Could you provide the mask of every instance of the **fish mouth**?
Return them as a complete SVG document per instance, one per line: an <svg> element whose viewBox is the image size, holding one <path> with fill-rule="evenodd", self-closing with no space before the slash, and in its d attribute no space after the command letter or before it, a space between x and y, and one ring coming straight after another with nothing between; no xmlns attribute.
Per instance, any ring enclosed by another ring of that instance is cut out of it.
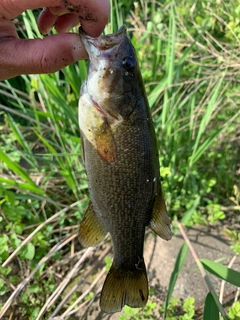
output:
<svg viewBox="0 0 240 320"><path fill-rule="evenodd" d="M106 36L93 37L89 36L80 26L79 31L80 37L91 59L92 56L98 57L101 56L101 52L110 50L112 56L112 54L114 54L112 50L116 49L117 51L119 46L126 38L127 29L125 25L122 25L119 29L119 30L114 33L105 35Z"/></svg>

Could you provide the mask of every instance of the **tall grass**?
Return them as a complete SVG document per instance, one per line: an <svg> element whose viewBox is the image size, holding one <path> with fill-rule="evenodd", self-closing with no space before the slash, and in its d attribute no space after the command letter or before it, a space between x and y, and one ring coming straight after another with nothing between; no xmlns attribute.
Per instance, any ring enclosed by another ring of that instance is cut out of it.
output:
<svg viewBox="0 0 240 320"><path fill-rule="evenodd" d="M194 16L186 18L186 12L177 4L173 2L146 1L134 2L112 0L111 19L105 30L105 34L116 31L123 23L127 24L129 33L138 55L157 134L159 149L164 192L170 214L174 220L178 219L188 225L199 223L207 224L226 217L233 212L231 198L234 188L237 183L236 172L238 167L240 123L239 92L239 71L236 66L239 61L236 48L238 44L230 39L227 45L211 35L208 23L196 24ZM19 259L21 267L28 259L27 268L37 270L32 279L32 285L25 292L33 292L36 284L40 283L48 298L57 285L57 263L69 255L69 247L63 247L70 237L72 245L71 258L80 247L75 240L71 238L71 232L75 231L88 201L87 182L82 159L77 111L80 85L87 75L87 62L80 61L55 74L22 76L12 80L0 82L0 114L1 118L0 157L0 195L1 199L0 234L0 261L4 266L1 275L8 276L6 260L13 251L23 243L23 247L11 259ZM20 30L24 37L40 37L35 21L34 13L27 11L23 17L25 27ZM19 293L18 300L24 304L26 314L34 319L44 303L43 299L29 301L24 295ZM13 290L8 279L0 289L9 292ZM25 276L12 274L19 277L12 284L17 285ZM207 15L212 8L203 9L200 15ZM48 266L41 260L49 254ZM30 236L28 246L22 241ZM62 273L66 275L67 269L62 268ZM222 16L217 16L216 25ZM194 14L194 3L190 4ZM60 239L63 246L57 246ZM48 312L56 307L54 303ZM39 228L38 233L34 233L35 228ZM19 303L18 310L23 311ZM48 269L54 270L52 275ZM56 219L51 221L53 214Z"/></svg>
<svg viewBox="0 0 240 320"><path fill-rule="evenodd" d="M155 126L158 136L161 163L162 167L161 172L164 179L164 187L171 213L179 218L198 201L198 208L192 211L192 217L188 216L189 223L196 222L204 222L203 213L207 213L206 206L214 202L224 203L233 191L233 185L237 184L236 173L236 163L238 152L235 148L236 139L239 135L239 119L240 114L236 90L237 85L231 75L238 74L237 70L231 69L226 64L226 60L231 66L232 51L214 51L212 48L216 40L209 36L208 28L205 24L194 31L194 39L188 30L194 21L189 17L187 21L183 20L180 9L174 2L164 8L159 2L154 2L155 10L147 24L143 26L142 22L145 16L144 7L148 14L153 3L149 1L149 6L136 7L128 21L132 23L134 40L141 63L150 105L153 111ZM230 43L231 48L236 44ZM136 18L139 13L140 18Z"/></svg>

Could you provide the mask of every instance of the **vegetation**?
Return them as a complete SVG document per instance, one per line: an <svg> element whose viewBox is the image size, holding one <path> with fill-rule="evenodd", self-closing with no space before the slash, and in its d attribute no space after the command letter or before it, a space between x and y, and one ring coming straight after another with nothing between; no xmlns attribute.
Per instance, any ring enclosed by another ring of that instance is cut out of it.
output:
<svg viewBox="0 0 240 320"><path fill-rule="evenodd" d="M87 75L87 61L80 61L55 74L22 76L0 83L0 284L0 309L10 316L21 315L21 319L47 319L60 313L63 318L69 318L78 309L91 303L99 291L94 287L103 275L106 269L97 269L107 255L105 264L109 265L109 246L105 241L99 254L94 249L82 250L77 240L77 227L88 202L88 187L82 159L77 112L80 85ZM142 1L112 0L111 19L104 32L116 31L123 23L127 24L130 36L138 54L156 129L159 147L164 193L174 225L185 235L182 225L189 226L200 224L211 226L220 221L232 227L225 231L231 240L233 253L238 256L240 252L239 214L240 210L239 175L240 102L239 97L240 86L239 55L240 33L240 6L234 1L156 0ZM194 297L190 298L182 303L171 296L178 274L185 260L187 248L186 244L179 252L169 285L165 306L156 305L153 294L144 310L125 308L119 319L190 319L195 317ZM224 319L240 319L240 304L237 300L224 310L212 286L208 283L209 293L206 298L203 319L219 319L219 309ZM199 269L206 280L207 271L239 287L239 273L216 262L197 259L190 242L185 238L189 248L196 260ZM21 37L41 37L35 22L35 12L28 11L16 21ZM86 276L93 273L93 283L81 294L75 290L84 280Z"/></svg>

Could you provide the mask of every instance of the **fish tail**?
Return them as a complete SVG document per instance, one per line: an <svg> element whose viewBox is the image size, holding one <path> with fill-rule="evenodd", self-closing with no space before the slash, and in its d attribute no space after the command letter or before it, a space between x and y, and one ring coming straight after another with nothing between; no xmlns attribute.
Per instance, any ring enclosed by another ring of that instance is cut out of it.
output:
<svg viewBox="0 0 240 320"><path fill-rule="evenodd" d="M148 282L144 260L142 258L139 263L135 265L136 269L132 270L125 270L121 268L116 268L113 263L105 281L103 287L101 294L100 303L101 310L107 313L112 313L121 311L125 304L133 308L137 308L145 306L147 302L148 298Z"/></svg>

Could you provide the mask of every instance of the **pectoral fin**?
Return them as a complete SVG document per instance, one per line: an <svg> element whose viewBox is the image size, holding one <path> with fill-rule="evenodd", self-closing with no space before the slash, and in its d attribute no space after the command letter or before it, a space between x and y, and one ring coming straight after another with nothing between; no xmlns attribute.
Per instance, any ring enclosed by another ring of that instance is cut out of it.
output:
<svg viewBox="0 0 240 320"><path fill-rule="evenodd" d="M94 135L96 146L98 153L102 159L108 163L113 163L116 159L116 147L113 135L111 129L107 123L106 122L102 124L101 128L94 132Z"/></svg>
<svg viewBox="0 0 240 320"><path fill-rule="evenodd" d="M100 243L103 240L107 233L104 229L97 216L95 212L91 201L90 201L87 209L84 214L84 216L80 224L79 231L79 239L81 244L85 247L93 247Z"/></svg>
<svg viewBox="0 0 240 320"><path fill-rule="evenodd" d="M170 228L170 221L165 204L162 193L161 188L160 188L156 196L155 202L154 204L152 217L150 221L149 226L157 235L166 240L170 240L172 236L172 232Z"/></svg>

